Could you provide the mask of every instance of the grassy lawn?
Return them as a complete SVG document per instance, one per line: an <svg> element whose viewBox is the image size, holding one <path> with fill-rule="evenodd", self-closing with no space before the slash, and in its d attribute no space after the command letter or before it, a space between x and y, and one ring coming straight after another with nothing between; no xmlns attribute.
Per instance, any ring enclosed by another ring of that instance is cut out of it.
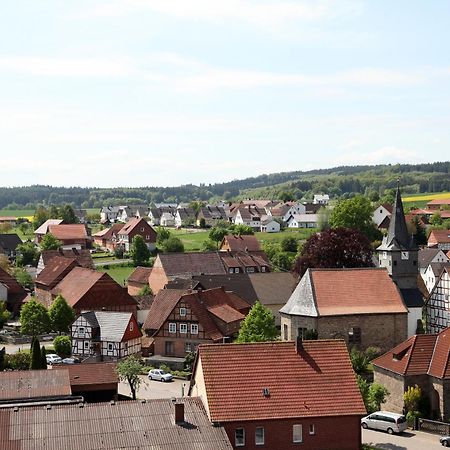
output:
<svg viewBox="0 0 450 450"><path fill-rule="evenodd" d="M208 240L208 235L209 231L205 231L193 232L181 229L182 230L170 229L171 234L179 238L184 243L185 251L189 252L202 251L202 244L207 238Z"/></svg>
<svg viewBox="0 0 450 450"><path fill-rule="evenodd" d="M35 210L9 210L4 209L0 210L0 217L25 217L29 218L31 215L31 219L34 215Z"/></svg>
<svg viewBox="0 0 450 450"><path fill-rule="evenodd" d="M108 273L115 281L123 286L126 285L126 281L130 274L134 271L135 267L119 267L112 265L110 265L108 269L105 270L103 267L98 267L97 270L99 271Z"/></svg>

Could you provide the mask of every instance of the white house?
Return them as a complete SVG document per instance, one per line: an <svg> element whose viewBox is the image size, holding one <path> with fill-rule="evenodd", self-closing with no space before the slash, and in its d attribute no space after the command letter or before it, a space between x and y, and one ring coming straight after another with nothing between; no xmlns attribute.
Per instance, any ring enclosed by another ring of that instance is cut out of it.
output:
<svg viewBox="0 0 450 450"><path fill-rule="evenodd" d="M391 216L392 212L392 205L387 204L383 204L379 206L374 210L372 218L374 223L378 226L387 218Z"/></svg>
<svg viewBox="0 0 450 450"><path fill-rule="evenodd" d="M139 328L137 321L132 313L128 313L105 311L91 311L87 312L83 312L73 323L71 327L72 349L72 355L82 358L95 357L103 360L108 359L112 360L122 358L141 351L141 340L142 334Z"/></svg>
<svg viewBox="0 0 450 450"><path fill-rule="evenodd" d="M256 230L261 230L261 217L265 215L259 208L254 207L250 207L244 206L246 207L240 207L237 212L234 221L235 224L241 224L246 225Z"/></svg>
<svg viewBox="0 0 450 450"><path fill-rule="evenodd" d="M327 194L315 194L313 199L313 203L315 204L328 205L329 201L329 195Z"/></svg>
<svg viewBox="0 0 450 450"><path fill-rule="evenodd" d="M438 333L450 326L450 267L445 265L426 303L425 310L426 308L426 315L427 333Z"/></svg>
<svg viewBox="0 0 450 450"><path fill-rule="evenodd" d="M296 214L298 215L302 214L306 214L306 206L299 202L291 206L285 214L284 213L283 220L285 222L287 222L290 217Z"/></svg>
<svg viewBox="0 0 450 450"><path fill-rule="evenodd" d="M318 221L318 214L293 214L287 219L286 223L288 228L316 228Z"/></svg>
<svg viewBox="0 0 450 450"><path fill-rule="evenodd" d="M431 293L431 292L436 284L445 265L450 265L450 263L440 262L430 263L424 274L422 276L423 279L428 292Z"/></svg>
<svg viewBox="0 0 450 450"><path fill-rule="evenodd" d="M167 227L171 227L175 226L175 219L174 215L170 212L163 212L161 215L160 222L161 226Z"/></svg>
<svg viewBox="0 0 450 450"><path fill-rule="evenodd" d="M261 221L261 232L266 232L270 233L279 232L281 228L280 223L275 220L270 216L265 216Z"/></svg>

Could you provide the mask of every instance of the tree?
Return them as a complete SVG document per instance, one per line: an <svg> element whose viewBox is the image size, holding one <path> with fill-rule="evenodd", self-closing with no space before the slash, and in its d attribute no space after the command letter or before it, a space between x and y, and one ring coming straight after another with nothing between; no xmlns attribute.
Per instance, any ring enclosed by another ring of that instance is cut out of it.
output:
<svg viewBox="0 0 450 450"><path fill-rule="evenodd" d="M129 384L133 400L136 400L136 392L139 387L141 381L139 376L142 370L142 366L140 360L136 356L132 355L122 360L117 364L116 371L121 381L125 381Z"/></svg>
<svg viewBox="0 0 450 450"><path fill-rule="evenodd" d="M356 374L361 374L367 371L368 366L371 361L380 354L380 349L373 347L369 347L364 351L359 351L356 347L352 347L349 354L353 369Z"/></svg>
<svg viewBox="0 0 450 450"><path fill-rule="evenodd" d="M5 355L5 369L16 370L29 370L31 360L31 356L29 352L20 352L13 354L9 355Z"/></svg>
<svg viewBox="0 0 450 450"><path fill-rule="evenodd" d="M228 234L228 229L222 226L215 226L210 229L210 230L208 234L209 240L215 242L216 246L216 249L218 249L220 244L225 236Z"/></svg>
<svg viewBox="0 0 450 450"><path fill-rule="evenodd" d="M332 228L349 228L357 230L366 235L371 240L380 239L381 235L377 229L372 219L373 209L369 200L362 196L358 195L350 199L339 201L329 217L329 223Z"/></svg>
<svg viewBox="0 0 450 450"><path fill-rule="evenodd" d="M422 392L420 387L416 384L415 386L408 386L407 390L404 392L403 396L405 408L407 412L419 412L419 405L421 401L422 396Z"/></svg>
<svg viewBox="0 0 450 450"><path fill-rule="evenodd" d="M55 351L59 356L63 358L67 357L71 355L71 340L69 336L57 336L54 340L54 347Z"/></svg>
<svg viewBox="0 0 450 450"><path fill-rule="evenodd" d="M49 310L49 315L51 323L51 329L56 332L61 333L65 333L69 331L70 325L74 322L75 318L75 312L67 302L61 295L58 295L51 306Z"/></svg>
<svg viewBox="0 0 450 450"><path fill-rule="evenodd" d="M357 376L356 374L357 382L361 395L365 405L366 411L370 411L369 398L369 385L367 381L364 378L357 374Z"/></svg>
<svg viewBox="0 0 450 450"><path fill-rule="evenodd" d="M202 251L216 251L217 249L217 243L209 239L206 240L202 242Z"/></svg>
<svg viewBox="0 0 450 450"><path fill-rule="evenodd" d="M257 300L248 314L241 324L238 337L236 341L240 343L253 342L259 342L272 341L278 339L279 333L275 325L275 319L271 311L265 307Z"/></svg>
<svg viewBox="0 0 450 450"><path fill-rule="evenodd" d="M6 349L4 346L1 350L0 348L0 372L4 370L5 368L5 361Z"/></svg>
<svg viewBox="0 0 450 450"><path fill-rule="evenodd" d="M71 205L67 204L63 206L62 206L59 211L59 217L67 224L73 224L78 222L78 219L74 212L74 211Z"/></svg>
<svg viewBox="0 0 450 450"><path fill-rule="evenodd" d="M48 234L44 235L40 243L42 250L57 250L62 244L53 234L49 233L46 233Z"/></svg>
<svg viewBox="0 0 450 450"><path fill-rule="evenodd" d="M436 211L431 217L429 220L430 224L434 226L437 226L442 225L443 221L440 211Z"/></svg>
<svg viewBox="0 0 450 450"><path fill-rule="evenodd" d="M300 253L300 257L296 260L294 270L299 276L303 276L308 268L342 268L373 267L371 244L367 237L360 232L356 230L345 228L336 228L317 233L311 236L305 243Z"/></svg>
<svg viewBox="0 0 450 450"><path fill-rule="evenodd" d="M124 246L122 245L116 245L114 248L114 256L118 259L123 259L125 251Z"/></svg>
<svg viewBox="0 0 450 450"><path fill-rule="evenodd" d="M285 236L281 241L280 246L282 251L287 252L291 252L296 253L298 249L298 240L293 236Z"/></svg>
<svg viewBox="0 0 450 450"><path fill-rule="evenodd" d="M42 346L41 351L41 368L43 369L47 369L46 352L45 346Z"/></svg>
<svg viewBox="0 0 450 450"><path fill-rule="evenodd" d="M320 231L322 231L326 230L330 228L329 221L331 213L331 209L323 207L322 207L318 210L317 215L317 226Z"/></svg>
<svg viewBox="0 0 450 450"><path fill-rule="evenodd" d="M9 311L7 311L5 302L1 300L0 301L0 330L6 322L10 319L11 315Z"/></svg>
<svg viewBox="0 0 450 450"><path fill-rule="evenodd" d="M426 232L425 228L421 225L419 217L415 215L412 220L413 232L414 238L417 245L426 245L427 243L427 239Z"/></svg>
<svg viewBox="0 0 450 450"><path fill-rule="evenodd" d="M242 224L238 224L236 225L235 225L233 230L233 234L238 236L245 235L253 235L254 233L253 229L249 226Z"/></svg>
<svg viewBox="0 0 450 450"><path fill-rule="evenodd" d="M372 383L369 388L368 398L370 406L373 411L379 411L382 403L385 403L386 399L390 394L387 388L382 385L378 383Z"/></svg>
<svg viewBox="0 0 450 450"><path fill-rule="evenodd" d="M140 296L144 296L153 295L153 294L152 290L148 284L141 288L138 294Z"/></svg>
<svg viewBox="0 0 450 450"><path fill-rule="evenodd" d="M0 254L0 268L9 273L11 272L11 265L8 257L5 255L1 253Z"/></svg>
<svg viewBox="0 0 450 450"><path fill-rule="evenodd" d="M34 230L35 230L50 218L49 213L45 207L41 206L39 206L36 210L32 222Z"/></svg>
<svg viewBox="0 0 450 450"><path fill-rule="evenodd" d="M171 237L171 233L168 229L161 226L160 225L157 229L157 243L158 245L162 245L164 241L170 238Z"/></svg>
<svg viewBox="0 0 450 450"><path fill-rule="evenodd" d="M49 315L44 305L36 301L33 297L29 302L25 303L22 308L20 313L21 331L24 334L35 337L41 334L48 332L51 328L51 324Z"/></svg>
<svg viewBox="0 0 450 450"><path fill-rule="evenodd" d="M136 235L133 239L130 251L133 262L134 267L147 265L150 257L151 253L146 244L143 237L140 235Z"/></svg>
<svg viewBox="0 0 450 450"><path fill-rule="evenodd" d="M23 287L27 289L32 289L33 285L33 281L31 276L25 269L21 268L15 268L13 272L15 278L19 284Z"/></svg>
<svg viewBox="0 0 450 450"><path fill-rule="evenodd" d="M167 253L170 252L184 252L184 246L182 242L178 237L172 236L170 238L164 241L163 246L163 251Z"/></svg>
<svg viewBox="0 0 450 450"><path fill-rule="evenodd" d="M294 201L295 199L295 197L293 193L289 191L282 191L279 195L280 200L284 202Z"/></svg>
<svg viewBox="0 0 450 450"><path fill-rule="evenodd" d="M270 261L274 268L279 271L291 271L295 260L295 254L289 252L285 252L279 251L274 254Z"/></svg>
<svg viewBox="0 0 450 450"><path fill-rule="evenodd" d="M37 370L41 369L41 354L40 345L39 341L37 337L32 338L31 349L31 353L30 370Z"/></svg>
<svg viewBox="0 0 450 450"><path fill-rule="evenodd" d="M27 265L36 265L40 254L39 250L33 242L28 241L18 245L16 251L18 255L16 259L16 265L20 267Z"/></svg>
<svg viewBox="0 0 450 450"><path fill-rule="evenodd" d="M199 224L200 228L206 228L206 221L204 217L201 217L199 221Z"/></svg>

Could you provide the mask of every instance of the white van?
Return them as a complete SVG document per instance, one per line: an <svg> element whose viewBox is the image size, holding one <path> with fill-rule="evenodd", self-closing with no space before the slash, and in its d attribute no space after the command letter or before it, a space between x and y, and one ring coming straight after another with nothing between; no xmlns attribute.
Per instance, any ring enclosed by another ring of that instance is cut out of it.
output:
<svg viewBox="0 0 450 450"><path fill-rule="evenodd" d="M406 419L404 415L385 411L377 411L361 419L361 426L366 429L368 428L378 430L386 431L390 434L403 432L407 428L407 424Z"/></svg>

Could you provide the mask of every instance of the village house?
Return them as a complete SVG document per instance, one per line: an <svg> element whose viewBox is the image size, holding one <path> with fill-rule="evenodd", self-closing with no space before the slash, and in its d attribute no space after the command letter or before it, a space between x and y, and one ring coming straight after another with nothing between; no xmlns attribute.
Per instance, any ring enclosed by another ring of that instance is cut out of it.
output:
<svg viewBox="0 0 450 450"><path fill-rule="evenodd" d="M115 206L106 206L108 207L103 207L100 212L101 222L102 223L113 223L117 221L118 219L119 213L123 207Z"/></svg>
<svg viewBox="0 0 450 450"><path fill-rule="evenodd" d="M5 224L9 225L12 227L16 226L18 222L18 218L14 216L0 216L0 225Z"/></svg>
<svg viewBox="0 0 450 450"><path fill-rule="evenodd" d="M52 225L58 225L64 222L60 219L48 219L40 226L34 231L35 239L35 243L39 245L44 235L46 235L49 231L49 227Z"/></svg>
<svg viewBox="0 0 450 450"><path fill-rule="evenodd" d="M15 260L17 252L17 247L23 242L16 233L11 233L9 234L0 234L0 254L4 254L6 256L11 260Z"/></svg>
<svg viewBox="0 0 450 450"><path fill-rule="evenodd" d="M83 359L88 358L101 361L116 360L141 352L141 339L142 335L135 317L132 313L104 311L89 311L81 313L71 326L72 355Z"/></svg>
<svg viewBox="0 0 450 450"><path fill-rule="evenodd" d="M250 450L261 448L290 450L295 449L359 450L361 443L360 418L367 413L358 388L345 343L341 340L303 341L299 339L295 342L271 342L244 344L220 344L199 346L188 395L200 398L203 402L210 421L222 425L235 449L242 448Z"/></svg>
<svg viewBox="0 0 450 450"><path fill-rule="evenodd" d="M328 194L314 194L313 200L313 204L328 205L330 199Z"/></svg>
<svg viewBox="0 0 450 450"><path fill-rule="evenodd" d="M404 400L403 395L409 386L419 385L424 396L428 401L431 411L420 411L438 420L444 420L450 416L450 368L449 364L450 346L450 328L445 328L438 334L420 334L411 337L386 353L372 361L374 372L374 381L383 385L389 390L390 394L383 405L383 409L400 413L404 412Z"/></svg>
<svg viewBox="0 0 450 450"><path fill-rule="evenodd" d="M15 278L10 275L10 274L0 267L0 301L5 302L7 310L13 313L14 317L18 315L22 304L26 297L27 297L27 293L23 287L19 284Z"/></svg>
<svg viewBox="0 0 450 450"><path fill-rule="evenodd" d="M260 231L261 227L261 218L266 216L265 210L253 205L246 205L244 206L240 206L237 208L233 217L233 223L237 225L245 225L250 227L256 231Z"/></svg>
<svg viewBox="0 0 450 450"><path fill-rule="evenodd" d="M450 198L446 198L448 199L439 199L431 200L431 201L427 203L427 208L434 211L439 210L449 209L450 207Z"/></svg>
<svg viewBox="0 0 450 450"><path fill-rule="evenodd" d="M288 217L285 223L288 228L317 228L318 224L318 214L298 214L294 213Z"/></svg>
<svg viewBox="0 0 450 450"><path fill-rule="evenodd" d="M446 252L450 250L450 230L432 230L429 236L428 241L428 247L438 248Z"/></svg>
<svg viewBox="0 0 450 450"><path fill-rule="evenodd" d="M317 332L319 339L344 339L350 347L354 346L364 349L370 346L378 347L384 350L389 349L406 339L408 328L408 312L399 291L384 268L359 268L357 269L308 269L301 279L285 306L280 309L282 340L291 340L299 337L305 337L310 330Z"/></svg>
<svg viewBox="0 0 450 450"><path fill-rule="evenodd" d="M446 264L442 268L437 280L425 304L426 322L427 332L432 333L438 333L450 326L450 265Z"/></svg>
<svg viewBox="0 0 450 450"><path fill-rule="evenodd" d="M79 250L75 248L65 249L60 248L56 250L43 250L40 256L37 267L37 275L47 266L54 257L58 256L68 258L70 259L75 258L79 266L89 269L94 269L94 265L90 251L87 249L83 249Z"/></svg>
<svg viewBox="0 0 450 450"><path fill-rule="evenodd" d="M122 223L114 223L110 228L106 228L98 232L93 235L94 244L103 249L113 252L118 244L119 239L118 236L119 231L123 228L124 224Z"/></svg>
<svg viewBox="0 0 450 450"><path fill-rule="evenodd" d="M152 268L148 267L140 267L140 266L135 268L135 269L130 275L127 280L128 293L133 296L139 295L143 288L149 285L149 278Z"/></svg>
<svg viewBox="0 0 450 450"><path fill-rule="evenodd" d="M162 212L160 220L160 225L164 227L174 227L175 225L175 212Z"/></svg>
<svg viewBox="0 0 450 450"><path fill-rule="evenodd" d="M380 205L374 210L372 218L375 225L379 228L387 229L389 225L390 217L392 213L393 209L392 205L385 203Z"/></svg>
<svg viewBox="0 0 450 450"><path fill-rule="evenodd" d="M137 307L136 300L128 294L126 289L113 280L108 274L80 267L74 267L51 291L53 299L60 295L64 297L69 305L79 314L84 311L103 311L132 312L136 317L137 311Z"/></svg>
<svg viewBox="0 0 450 450"><path fill-rule="evenodd" d="M162 225L161 220L163 214L167 214L164 217L164 222L173 220L173 224L175 223L176 205L169 205L167 206L155 207L151 207L148 215L150 222L151 226L157 226ZM172 219L168 218L172 215Z"/></svg>
<svg viewBox="0 0 450 450"><path fill-rule="evenodd" d="M120 207L117 219L122 222L125 223L134 218L143 218L147 217L149 212L149 208L145 205L128 205L126 206Z"/></svg>
<svg viewBox="0 0 450 450"><path fill-rule="evenodd" d="M187 207L181 207L177 208L174 220L174 225L179 228L183 227L187 227L195 225L196 217L195 211L191 208Z"/></svg>
<svg viewBox="0 0 450 450"><path fill-rule="evenodd" d="M431 293L436 285L445 267L450 267L450 262L446 261L448 262L430 263L425 272L423 278L426 287L428 292Z"/></svg>
<svg viewBox="0 0 450 450"><path fill-rule="evenodd" d="M436 248L422 248L419 250L418 257L419 271L423 279L428 268L431 263L441 263L450 262L448 257L443 250Z"/></svg>
<svg viewBox="0 0 450 450"><path fill-rule="evenodd" d="M117 232L117 236L118 240L117 245L122 245L125 251L129 251L131 247L133 240L135 236L139 235L143 238L145 243L149 250L153 251L156 247L156 232L144 219L132 218Z"/></svg>
<svg viewBox="0 0 450 450"><path fill-rule="evenodd" d="M195 352L199 344L215 342L221 342L232 339L238 333L241 322L250 309L250 305L236 294L225 291L222 287L208 290L199 290L191 292L187 292L183 290L169 289L162 290L155 296L143 328L149 336L153 338L154 354L171 357L185 358L186 354L190 352Z"/></svg>
<svg viewBox="0 0 450 450"><path fill-rule="evenodd" d="M217 222L222 221L228 221L228 217L224 209L224 208L216 206L207 206L201 208L197 216L197 220L196 222L197 226L201 226L203 218L206 227L213 227Z"/></svg>
<svg viewBox="0 0 450 450"><path fill-rule="evenodd" d="M48 233L50 233L57 239L61 242L61 247L64 248L91 249L92 245L92 238L89 230L85 224L59 224L55 225L48 225Z"/></svg>
<svg viewBox="0 0 450 450"><path fill-rule="evenodd" d="M221 243L219 250L223 252L260 252L261 248L260 244L258 240L255 236L251 235L225 235Z"/></svg>
<svg viewBox="0 0 450 450"><path fill-rule="evenodd" d="M260 230L261 232L274 233L280 232L281 228L280 222L276 220L270 215L262 216Z"/></svg>

